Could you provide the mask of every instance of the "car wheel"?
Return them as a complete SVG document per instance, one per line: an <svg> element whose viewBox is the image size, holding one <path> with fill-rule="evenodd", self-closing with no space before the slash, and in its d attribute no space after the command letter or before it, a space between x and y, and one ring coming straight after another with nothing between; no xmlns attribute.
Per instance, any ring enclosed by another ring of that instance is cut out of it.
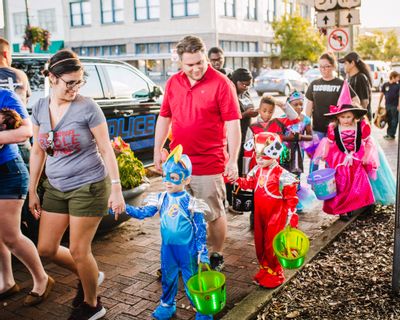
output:
<svg viewBox="0 0 400 320"><path fill-rule="evenodd" d="M257 94L260 98L263 94L263 92L257 91Z"/></svg>
<svg viewBox="0 0 400 320"><path fill-rule="evenodd" d="M284 89L283 94L285 96L289 96L290 94L290 86L288 85L286 85Z"/></svg>

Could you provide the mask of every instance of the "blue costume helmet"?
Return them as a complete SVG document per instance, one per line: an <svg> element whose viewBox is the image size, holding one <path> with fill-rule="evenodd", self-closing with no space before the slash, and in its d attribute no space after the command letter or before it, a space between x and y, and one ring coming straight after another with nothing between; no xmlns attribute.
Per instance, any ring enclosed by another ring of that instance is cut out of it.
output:
<svg viewBox="0 0 400 320"><path fill-rule="evenodd" d="M295 91L292 92L289 96L287 100L290 104L292 101L299 100L304 100L304 95L300 92L295 90Z"/></svg>
<svg viewBox="0 0 400 320"><path fill-rule="evenodd" d="M184 180L191 176L192 170L192 165L190 160L188 156L182 153L183 149L181 145L177 145L174 149L170 154L165 162L162 166L163 171L165 175L162 182L170 182L176 185L180 185ZM171 178L171 174L176 174L179 176L179 180Z"/></svg>

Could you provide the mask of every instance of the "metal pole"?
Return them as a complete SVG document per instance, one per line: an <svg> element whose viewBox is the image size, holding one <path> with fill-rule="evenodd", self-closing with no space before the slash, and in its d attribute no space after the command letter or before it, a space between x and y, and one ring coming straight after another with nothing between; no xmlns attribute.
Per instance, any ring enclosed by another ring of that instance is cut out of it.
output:
<svg viewBox="0 0 400 320"><path fill-rule="evenodd" d="M9 40L9 34L8 17L8 0L3 0L3 13L4 25L3 34L5 39Z"/></svg>
<svg viewBox="0 0 400 320"><path fill-rule="evenodd" d="M26 16L27 25L28 27L30 26L29 13L28 4L28 0L25 0Z"/></svg>
<svg viewBox="0 0 400 320"><path fill-rule="evenodd" d="M400 160L400 140L398 140L397 166L396 192L395 220L394 248L393 261L392 285L392 289L396 294L400 294L400 213L399 209L400 203ZM400 127L400 122L399 125Z"/></svg>

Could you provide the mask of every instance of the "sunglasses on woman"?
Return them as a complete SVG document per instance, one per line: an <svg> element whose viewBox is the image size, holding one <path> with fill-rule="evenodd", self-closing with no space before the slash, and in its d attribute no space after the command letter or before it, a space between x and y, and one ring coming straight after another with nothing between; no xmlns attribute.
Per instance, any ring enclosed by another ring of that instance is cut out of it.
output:
<svg viewBox="0 0 400 320"><path fill-rule="evenodd" d="M47 145L46 152L49 156L53 156L54 154L54 137L55 133L54 130L52 130L48 132Z"/></svg>

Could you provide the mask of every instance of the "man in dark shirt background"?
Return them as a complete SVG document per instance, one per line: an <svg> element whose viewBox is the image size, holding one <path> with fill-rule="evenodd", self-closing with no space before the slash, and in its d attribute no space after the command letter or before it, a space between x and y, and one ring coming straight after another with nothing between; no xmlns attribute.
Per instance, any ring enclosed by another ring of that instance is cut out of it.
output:
<svg viewBox="0 0 400 320"><path fill-rule="evenodd" d="M228 68L224 68L225 61L224 52L221 48L217 47L213 47L209 49L208 54L208 58L213 68L224 74L230 78L233 71L232 69Z"/></svg>
<svg viewBox="0 0 400 320"><path fill-rule="evenodd" d="M383 137L387 140L394 140L396 134L398 122L400 103L399 95L400 91L400 86L399 82L400 78L400 74L395 71L391 71L389 78L389 82L383 83L381 93L379 100L379 104L380 106L384 96L385 100L385 104L388 123L387 134Z"/></svg>
<svg viewBox="0 0 400 320"><path fill-rule="evenodd" d="M5 39L0 37L0 85L1 87L10 89L15 91L21 99L26 107L28 99L31 94L30 86L27 75L21 70L16 69L11 67L12 59L10 47L9 42Z"/></svg>

